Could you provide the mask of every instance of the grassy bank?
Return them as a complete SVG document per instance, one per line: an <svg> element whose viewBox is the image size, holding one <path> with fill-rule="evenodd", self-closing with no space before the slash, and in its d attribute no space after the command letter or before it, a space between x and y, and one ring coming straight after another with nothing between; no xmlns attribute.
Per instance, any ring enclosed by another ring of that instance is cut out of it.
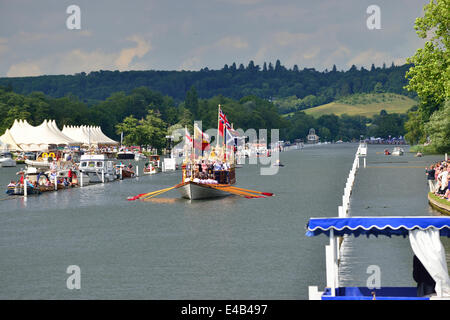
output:
<svg viewBox="0 0 450 320"><path fill-rule="evenodd" d="M445 199L441 199L432 193L430 191L428 194L428 197L430 205L442 213L447 214L445 215L450 215L450 201L449 201Z"/></svg>
<svg viewBox="0 0 450 320"><path fill-rule="evenodd" d="M435 147L431 145L426 146L422 145L413 145L415 146L410 146L409 151L410 152L415 153L420 152L423 154L432 155L441 154L440 152L436 151Z"/></svg>
<svg viewBox="0 0 450 320"><path fill-rule="evenodd" d="M359 115L369 117L379 114L381 110L385 110L389 113L405 113L413 106L418 103L414 100L406 96L390 93L386 93L382 94L361 94L349 96L333 102L304 110L306 113L316 117L326 114L331 114L340 115L344 114L353 115Z"/></svg>

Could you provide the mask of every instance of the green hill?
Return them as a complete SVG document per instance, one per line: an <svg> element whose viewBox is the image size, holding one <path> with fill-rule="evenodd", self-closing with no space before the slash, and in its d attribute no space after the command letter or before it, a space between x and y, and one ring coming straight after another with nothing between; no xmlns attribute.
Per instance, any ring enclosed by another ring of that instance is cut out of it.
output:
<svg viewBox="0 0 450 320"><path fill-rule="evenodd" d="M330 103L311 108L304 110L305 113L316 117L326 114L333 114L340 115L344 114L353 115L358 115L370 117L376 114L379 114L381 110L385 110L389 113L406 113L408 109L417 104L417 101L405 96L393 93L373 93L369 94L356 94L345 97Z"/></svg>

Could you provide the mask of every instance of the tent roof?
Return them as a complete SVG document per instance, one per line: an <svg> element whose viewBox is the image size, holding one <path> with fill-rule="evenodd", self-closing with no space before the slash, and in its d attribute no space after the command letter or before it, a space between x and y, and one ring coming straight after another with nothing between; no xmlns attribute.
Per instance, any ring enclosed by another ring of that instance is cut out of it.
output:
<svg viewBox="0 0 450 320"><path fill-rule="evenodd" d="M306 236L314 236L322 234L329 236L332 229L335 236L352 235L356 237L362 234L367 236L372 235L387 235L385 236L398 235L407 236L410 230L420 229L425 230L430 228L440 230L440 235L450 237L450 217L434 216L398 216L394 217L368 217L328 218L311 218L307 225Z"/></svg>
<svg viewBox="0 0 450 320"><path fill-rule="evenodd" d="M49 145L79 145L80 142L72 139L63 134L58 128L55 120L45 120L38 126L32 126L25 120L15 120L10 130L9 129L11 137L20 148L24 150L42 150L47 149Z"/></svg>
<svg viewBox="0 0 450 320"><path fill-rule="evenodd" d="M18 146L13 138L9 129L8 128L2 136L0 136L0 145L2 149L14 150L21 151L22 149Z"/></svg>
<svg viewBox="0 0 450 320"><path fill-rule="evenodd" d="M88 126L64 126L62 132L66 135L72 138L80 141L86 145L90 144L105 145L116 145L119 143L104 135L100 127Z"/></svg>

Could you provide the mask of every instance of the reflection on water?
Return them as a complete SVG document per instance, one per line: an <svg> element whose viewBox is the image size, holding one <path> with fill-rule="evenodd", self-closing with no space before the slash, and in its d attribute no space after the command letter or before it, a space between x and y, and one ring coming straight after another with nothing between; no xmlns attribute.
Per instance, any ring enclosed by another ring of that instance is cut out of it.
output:
<svg viewBox="0 0 450 320"><path fill-rule="evenodd" d="M278 299L307 299L308 285L325 286L325 246L329 240L324 237L305 237L305 225L310 217L336 216L347 177L357 147L356 143L310 147L279 154L283 166L275 176L260 176L259 165L245 165L237 170L237 186L260 191L274 192L275 196L262 199L248 199L232 196L210 200L192 201L181 199L177 191L173 190L146 201L127 201L128 197L173 186L180 181L180 172L166 173L42 194L24 199L20 197L0 201L0 298L7 299ZM384 148L369 146L368 167L358 172L350 210L353 215L421 215L430 213L425 196L427 186L423 170L418 168L390 168L396 166L425 166L430 157L415 159L409 156L399 157L404 163L372 163L398 160L375 154ZM347 283L365 284L367 265L378 264L382 268L382 285L388 282L410 284L412 257L407 238L383 239L370 238L346 239L342 255L341 280ZM66 267L75 264L82 269L82 290L72 292L66 288ZM5 186L19 168L0 168L0 184ZM385 275L384 270L395 271L393 276Z"/></svg>

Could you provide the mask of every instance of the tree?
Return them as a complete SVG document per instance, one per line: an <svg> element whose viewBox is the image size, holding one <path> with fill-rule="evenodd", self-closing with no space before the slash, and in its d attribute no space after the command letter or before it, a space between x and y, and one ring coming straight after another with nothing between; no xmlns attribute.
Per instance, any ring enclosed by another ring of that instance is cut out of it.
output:
<svg viewBox="0 0 450 320"><path fill-rule="evenodd" d="M373 91L376 93L382 93L383 91L383 86L381 82L377 82L374 87Z"/></svg>
<svg viewBox="0 0 450 320"><path fill-rule="evenodd" d="M198 97L196 89L193 85L186 94L185 103L185 108L189 109L191 113L192 113L194 117L197 115L199 103L198 102Z"/></svg>
<svg viewBox="0 0 450 320"><path fill-rule="evenodd" d="M116 125L116 132L119 134L123 132L124 136L123 144L128 145L136 145L143 146L150 145L154 148L161 149L164 147L166 142L165 137L167 132L166 125L163 120L158 117L153 110L149 110L145 118L138 120L132 116L126 117L123 122Z"/></svg>
<svg viewBox="0 0 450 320"><path fill-rule="evenodd" d="M428 134L430 139L433 146L435 146L437 152L445 153L450 151L450 101L447 101L442 109L438 110L431 116L429 121L425 125L425 130Z"/></svg>
<svg viewBox="0 0 450 320"><path fill-rule="evenodd" d="M408 132L407 137L412 140L416 140L420 136L429 135L435 137L432 140L435 150L442 150L448 148L448 143L439 137L445 137L446 124L442 122L439 118L444 116L448 116L446 102L450 101L450 25L449 21L450 3L448 0L430 0L430 2L424 6L424 16L416 19L415 24L415 29L419 37L423 39L427 39L423 48L419 48L413 56L406 61L414 65L405 73L410 82L404 87L410 91L415 91L418 95L420 99L419 108L417 112L410 112L410 118L407 124ZM421 129L423 128L425 134L419 133L411 124L415 124ZM444 130L440 135L436 130ZM419 126L417 122L421 122Z"/></svg>
<svg viewBox="0 0 450 320"><path fill-rule="evenodd" d="M425 44L424 48L419 48L413 57L406 60L413 65L405 75L409 80L409 84L405 87L409 90L414 90L424 102L442 106L444 101L450 97L450 56L449 52L450 46L450 26L449 22L450 2L447 0L431 0L430 3L424 6L424 16L416 19L415 26L416 31L420 38L424 39L428 38Z"/></svg>
<svg viewBox="0 0 450 320"><path fill-rule="evenodd" d="M123 121L123 122L116 125L116 131L119 136L122 132L124 136L123 143L125 145L145 145L142 132L139 127L139 121L132 116L127 116Z"/></svg>
<svg viewBox="0 0 450 320"><path fill-rule="evenodd" d="M151 110L149 110L147 116L139 121L144 138L145 144L150 145L155 148L160 150L166 146L166 141L167 127L163 120L162 120Z"/></svg>

